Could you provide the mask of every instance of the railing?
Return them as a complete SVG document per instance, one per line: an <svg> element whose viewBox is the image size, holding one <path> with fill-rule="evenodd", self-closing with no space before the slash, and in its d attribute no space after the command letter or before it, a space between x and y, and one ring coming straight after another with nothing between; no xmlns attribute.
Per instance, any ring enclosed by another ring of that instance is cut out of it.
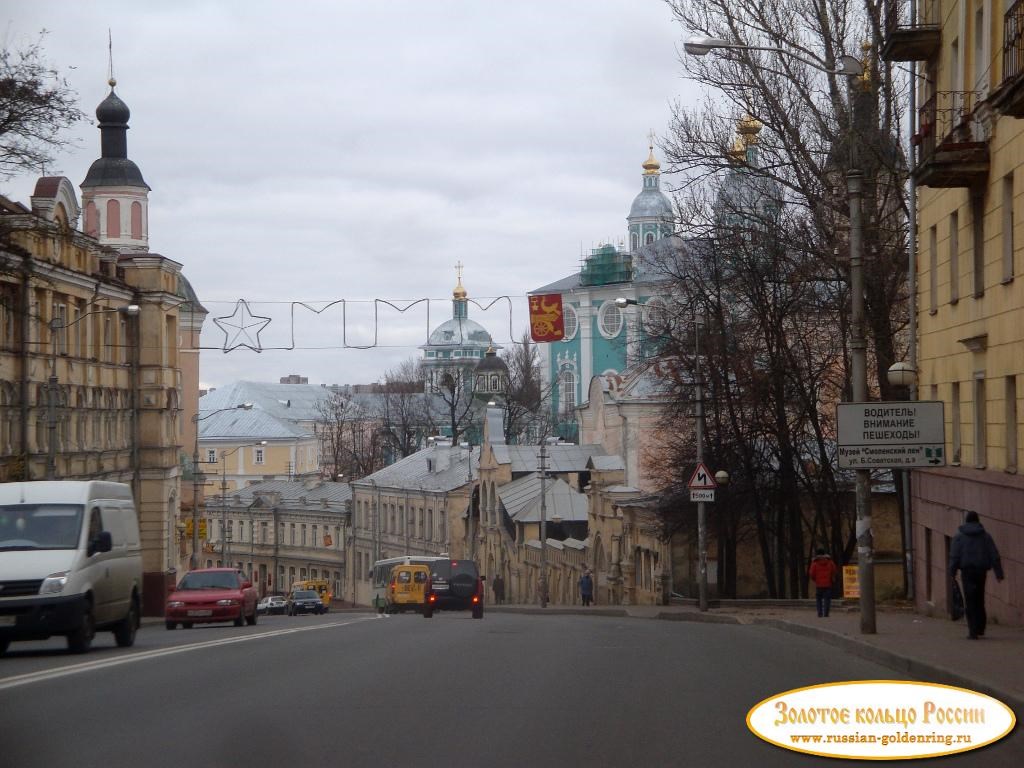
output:
<svg viewBox="0 0 1024 768"><path fill-rule="evenodd" d="M1003 58L1002 76L1004 81L1016 78L1024 72L1024 0L1016 0L1006 13L1004 17Z"/></svg>
<svg viewBox="0 0 1024 768"><path fill-rule="evenodd" d="M984 126L973 111L980 95L977 91L941 91L936 93L920 107L918 118L919 131L916 135L918 146L918 162L922 163L930 159L937 149L955 149L957 145L974 144L984 142L987 138Z"/></svg>
<svg viewBox="0 0 1024 768"><path fill-rule="evenodd" d="M940 27L939 0L917 0L916 7L916 13L913 13L911 0L885 0L885 29L887 38L898 30L913 30L921 28Z"/></svg>

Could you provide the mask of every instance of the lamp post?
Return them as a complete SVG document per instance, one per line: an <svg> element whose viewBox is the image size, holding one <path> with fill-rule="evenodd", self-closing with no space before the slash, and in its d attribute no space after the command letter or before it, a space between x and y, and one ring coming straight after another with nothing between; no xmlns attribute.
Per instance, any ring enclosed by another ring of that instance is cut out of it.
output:
<svg viewBox="0 0 1024 768"><path fill-rule="evenodd" d="M141 311L139 305L131 304L123 307L100 309L86 312L68 324L62 317L54 317L48 322L51 344L51 370L45 386L47 398L47 422L48 448L45 479L53 481L56 477L56 436L58 420L57 415L57 402L60 388L56 369L58 333L77 324L88 317L99 314L118 313L128 316L137 316Z"/></svg>
<svg viewBox="0 0 1024 768"><path fill-rule="evenodd" d="M199 489L204 479L200 471L199 448L199 422L223 412L239 409L244 410L249 410L253 408L253 403L244 403L231 407L216 409L206 413L198 412L190 418L195 427L193 462L193 498L192 521L192 549L190 561L190 569L196 569L198 565L199 521L198 511L199 505Z"/></svg>
<svg viewBox="0 0 1024 768"><path fill-rule="evenodd" d="M849 247L851 300L850 341L852 392L854 402L866 402L867 395L866 340L864 334L864 305L862 248L863 227L861 215L862 183L862 172L855 167L856 157L853 135L857 122L855 113L857 100L851 93L851 116L850 167L847 172L847 185L849 208ZM874 634L876 630L873 559L873 545L870 498L870 470L857 469L855 486L856 532L861 611L860 624L862 634ZM714 37L696 36L689 39L684 45L685 53L701 56L716 50L755 50L775 52L797 60L813 68L826 73L856 77L863 74L864 66L858 59L847 55L840 56L840 66L833 68L820 61L807 58L785 48L749 45Z"/></svg>
<svg viewBox="0 0 1024 768"><path fill-rule="evenodd" d="M221 547L222 563L224 567L229 567L228 562L228 558L230 554L229 539L226 526L226 493L227 489L226 472L226 459L240 450L249 447L261 446L267 444L267 440L263 440L253 443L241 445L227 451L222 451L220 455L222 470L221 493Z"/></svg>
<svg viewBox="0 0 1024 768"><path fill-rule="evenodd" d="M546 440L542 440L540 447L539 458L540 482L540 529L541 551L541 566L539 580L540 602L542 608L546 608L548 603L548 578L547 557L546 482L547 459L546 446Z"/></svg>

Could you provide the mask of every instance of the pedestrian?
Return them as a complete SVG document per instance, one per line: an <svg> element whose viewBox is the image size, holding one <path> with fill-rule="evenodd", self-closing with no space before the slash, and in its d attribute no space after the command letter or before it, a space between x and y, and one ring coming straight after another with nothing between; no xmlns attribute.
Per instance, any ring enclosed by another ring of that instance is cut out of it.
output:
<svg viewBox="0 0 1024 768"><path fill-rule="evenodd" d="M593 600L593 580L588 569L579 579L579 590L583 606L588 606L592 604Z"/></svg>
<svg viewBox="0 0 1024 768"><path fill-rule="evenodd" d="M978 514L974 511L967 511L950 548L949 564L950 578L955 579L957 572L961 572L962 588L969 639L977 639L984 636L987 620L984 603L985 583L988 570L993 570L997 580L1001 582L1004 577L1000 556L993 539L980 523Z"/></svg>
<svg viewBox="0 0 1024 768"><path fill-rule="evenodd" d="M504 582L502 577L499 573L495 577L492 583L492 587L495 604L502 604L504 599Z"/></svg>
<svg viewBox="0 0 1024 768"><path fill-rule="evenodd" d="M819 547L808 569L808 575L815 585L816 589L816 605L818 617L829 617L833 586L838 570L836 564L826 552L824 548Z"/></svg>

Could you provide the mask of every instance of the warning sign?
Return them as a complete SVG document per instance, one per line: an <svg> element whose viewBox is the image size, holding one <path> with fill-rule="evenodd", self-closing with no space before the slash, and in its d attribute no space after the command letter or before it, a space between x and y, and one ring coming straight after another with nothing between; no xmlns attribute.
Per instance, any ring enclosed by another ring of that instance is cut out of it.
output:
<svg viewBox="0 0 1024 768"><path fill-rule="evenodd" d="M710 471L703 462L699 462L688 484L688 488L692 490L712 490L718 487L714 479Z"/></svg>

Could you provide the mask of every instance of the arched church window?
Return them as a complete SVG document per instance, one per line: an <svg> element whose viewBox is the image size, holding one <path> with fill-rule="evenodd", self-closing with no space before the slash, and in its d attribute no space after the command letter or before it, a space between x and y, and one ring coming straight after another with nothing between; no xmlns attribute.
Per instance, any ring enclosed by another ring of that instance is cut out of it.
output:
<svg viewBox="0 0 1024 768"><path fill-rule="evenodd" d="M642 318L643 328L646 333L651 336L657 336L664 335L668 330L668 315L666 306L664 300L659 297L652 297L643 305L642 312Z"/></svg>
<svg viewBox="0 0 1024 768"><path fill-rule="evenodd" d="M575 337L578 330L578 317L575 308L569 304L563 304L563 320L564 330L563 341L570 341Z"/></svg>
<svg viewBox="0 0 1024 768"><path fill-rule="evenodd" d="M94 202L90 200L86 205L85 210L85 234L91 237L97 237L99 233L98 213Z"/></svg>
<svg viewBox="0 0 1024 768"><path fill-rule="evenodd" d="M634 231L631 235L631 250L636 251L639 246L639 235Z"/></svg>
<svg viewBox="0 0 1024 768"><path fill-rule="evenodd" d="M497 375L491 375L490 383L490 387L491 391L495 392L499 390L499 383Z"/></svg>
<svg viewBox="0 0 1024 768"><path fill-rule="evenodd" d="M559 411L562 416L570 415L574 412L576 404L576 378L574 372L567 368L562 370L559 377Z"/></svg>
<svg viewBox="0 0 1024 768"><path fill-rule="evenodd" d="M645 237L645 244L650 244L654 242L654 237L653 233L647 233Z"/></svg>
<svg viewBox="0 0 1024 768"><path fill-rule="evenodd" d="M119 201L115 200L108 200L106 213L107 217L106 225L107 237L112 238L120 238L121 231L120 228L120 210Z"/></svg>
<svg viewBox="0 0 1024 768"><path fill-rule="evenodd" d="M134 239L142 239L142 207L140 202L134 201L131 206L131 237Z"/></svg>

